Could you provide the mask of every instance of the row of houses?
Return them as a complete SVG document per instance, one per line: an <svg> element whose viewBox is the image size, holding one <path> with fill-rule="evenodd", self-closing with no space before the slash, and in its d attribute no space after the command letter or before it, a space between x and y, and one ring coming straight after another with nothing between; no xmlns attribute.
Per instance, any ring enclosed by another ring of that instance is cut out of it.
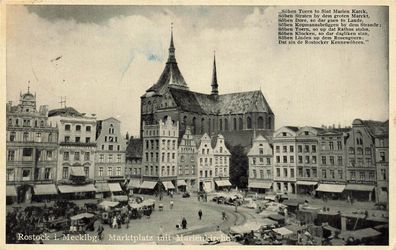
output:
<svg viewBox="0 0 396 250"><path fill-rule="evenodd" d="M155 189L158 182L162 183L165 190L178 188L210 191L217 187L231 186L228 180L230 154L224 144L224 138L220 135L211 137L206 134L202 136L192 135L189 127L179 139L179 124L168 118L153 125L143 125L143 138L136 139L121 135L120 121L112 117L104 120L97 120L95 114L88 115L80 112L71 107L49 110L47 105L42 105L37 109L36 95L28 92L21 94L19 104L13 106L11 101L6 105L7 127L7 165L6 169L7 197L18 202L30 201L37 196L47 196L62 193L67 196L87 198L95 195L102 197L106 194L116 194L121 192L123 184L133 188Z"/></svg>
<svg viewBox="0 0 396 250"><path fill-rule="evenodd" d="M286 193L304 194L337 198L364 200L382 202L388 202L388 180L389 162L388 158L389 144L388 122L367 121L355 119L350 127L346 128L324 127L299 127L285 126L275 131L272 137L260 136L256 137L248 153L249 163L249 188L259 192L272 191Z"/></svg>

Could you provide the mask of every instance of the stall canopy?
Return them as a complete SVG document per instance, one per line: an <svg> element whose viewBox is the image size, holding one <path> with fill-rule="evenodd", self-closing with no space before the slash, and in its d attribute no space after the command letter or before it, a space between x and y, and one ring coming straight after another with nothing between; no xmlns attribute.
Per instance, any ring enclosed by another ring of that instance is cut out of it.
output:
<svg viewBox="0 0 396 250"><path fill-rule="evenodd" d="M283 236L285 236L293 234L293 231L290 230L285 227L280 227L282 228L278 228L272 229L274 232L279 234Z"/></svg>
<svg viewBox="0 0 396 250"><path fill-rule="evenodd" d="M162 182L165 188L165 190L174 189L175 189L175 187L172 182L168 181L163 181L165 182Z"/></svg>
<svg viewBox="0 0 396 250"><path fill-rule="evenodd" d="M233 233L242 234L246 233L250 233L252 231L256 231L260 230L260 229L263 225L257 222L246 222L245 224L238 226L234 226L230 228L230 232Z"/></svg>
<svg viewBox="0 0 396 250"><path fill-rule="evenodd" d="M39 184L34 186L34 194L37 195L51 195L58 194L58 192L56 188L55 184Z"/></svg>
<svg viewBox="0 0 396 250"><path fill-rule="evenodd" d="M186 182L184 181L186 180L177 180L177 186L187 186Z"/></svg>
<svg viewBox="0 0 396 250"><path fill-rule="evenodd" d="M140 179L132 179L129 181L128 188L139 188L141 186Z"/></svg>
<svg viewBox="0 0 396 250"><path fill-rule="evenodd" d="M299 204L304 203L297 200L291 199L289 200L285 200L282 202L284 205L291 206L299 206Z"/></svg>
<svg viewBox="0 0 396 250"><path fill-rule="evenodd" d="M374 186L370 185L354 184L347 184L347 187L346 185L345 190L358 191L364 191L371 192L374 188Z"/></svg>
<svg viewBox="0 0 396 250"><path fill-rule="evenodd" d="M216 186L222 187L231 186L231 182L230 184L229 180L217 180L214 182L218 185Z"/></svg>
<svg viewBox="0 0 396 250"><path fill-rule="evenodd" d="M123 191L119 183L108 183L109 188L111 192L121 192Z"/></svg>
<svg viewBox="0 0 396 250"><path fill-rule="evenodd" d="M71 185L62 185L58 186L60 193L70 193L87 192L96 192L96 189L93 184L90 184L86 185L81 185L77 186Z"/></svg>
<svg viewBox="0 0 396 250"><path fill-rule="evenodd" d="M110 190L108 183L106 182L98 183L98 181L95 185L95 186L97 190L97 192L109 192Z"/></svg>
<svg viewBox="0 0 396 250"><path fill-rule="evenodd" d="M106 207L114 207L118 205L120 203L118 202L110 201L104 200L106 201L102 201L99 205L99 206Z"/></svg>
<svg viewBox="0 0 396 250"><path fill-rule="evenodd" d="M381 233L372 228L365 228L363 229L362 229L354 231L342 231L340 235L338 236L341 238L346 239L350 237L352 237L355 239L362 239L376 237L380 235L381 235Z"/></svg>
<svg viewBox="0 0 396 250"><path fill-rule="evenodd" d="M266 218L264 219L258 219L257 222L262 225L265 226L270 226L278 224L278 222L271 219Z"/></svg>
<svg viewBox="0 0 396 250"><path fill-rule="evenodd" d="M272 182L263 182L249 181L249 185L248 186L249 188L266 189L270 189L272 185Z"/></svg>
<svg viewBox="0 0 396 250"><path fill-rule="evenodd" d="M72 167L70 171L70 175L77 176L81 176L85 177L85 174L84 167Z"/></svg>
<svg viewBox="0 0 396 250"><path fill-rule="evenodd" d="M17 194L16 189L14 186L7 185L6 188L6 196L15 196L16 198Z"/></svg>
<svg viewBox="0 0 396 250"><path fill-rule="evenodd" d="M338 193L342 193L344 190L345 189L345 185L333 184L319 184L318 189L317 187L316 191L325 192Z"/></svg>
<svg viewBox="0 0 396 250"><path fill-rule="evenodd" d="M296 184L298 185L302 185L313 186L318 184L318 182L310 181L297 181Z"/></svg>
<svg viewBox="0 0 396 250"><path fill-rule="evenodd" d="M70 217L71 220L78 220L86 218L92 218L96 215L89 213L83 213Z"/></svg>
<svg viewBox="0 0 396 250"><path fill-rule="evenodd" d="M266 218L277 213L277 212L266 210L264 210L259 213L259 214L262 218Z"/></svg>
<svg viewBox="0 0 396 250"><path fill-rule="evenodd" d="M155 185L156 187L157 182L151 181L144 181L140 186L140 188L145 189L154 189Z"/></svg>

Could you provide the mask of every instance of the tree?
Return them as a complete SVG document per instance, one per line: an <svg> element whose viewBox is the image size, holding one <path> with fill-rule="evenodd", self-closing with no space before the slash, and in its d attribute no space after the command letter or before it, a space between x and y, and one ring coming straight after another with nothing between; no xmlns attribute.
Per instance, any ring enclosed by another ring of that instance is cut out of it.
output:
<svg viewBox="0 0 396 250"><path fill-rule="evenodd" d="M240 188L246 188L248 183L248 158L245 152L245 148L240 145L233 146L229 145L226 145L229 150L231 154L230 163L230 180L231 184Z"/></svg>

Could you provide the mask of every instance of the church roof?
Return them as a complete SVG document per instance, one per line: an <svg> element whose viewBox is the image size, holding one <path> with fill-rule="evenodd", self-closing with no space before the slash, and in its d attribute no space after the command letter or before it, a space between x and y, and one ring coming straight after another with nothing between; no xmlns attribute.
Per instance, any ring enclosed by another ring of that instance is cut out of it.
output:
<svg viewBox="0 0 396 250"><path fill-rule="evenodd" d="M187 85L177 65L177 63L173 62L168 62L165 67L159 79L156 84L155 84L147 90L147 92L151 92L152 91L157 92L161 90L163 86L168 85L176 85L183 86L187 88Z"/></svg>
<svg viewBox="0 0 396 250"><path fill-rule="evenodd" d="M267 112L272 114L272 111L261 91L257 91L243 92L220 95L216 97L209 95L176 88L170 88L169 90L173 97L178 107L180 107L183 111L192 112L200 114L215 114L219 115L232 114L241 114L251 112Z"/></svg>

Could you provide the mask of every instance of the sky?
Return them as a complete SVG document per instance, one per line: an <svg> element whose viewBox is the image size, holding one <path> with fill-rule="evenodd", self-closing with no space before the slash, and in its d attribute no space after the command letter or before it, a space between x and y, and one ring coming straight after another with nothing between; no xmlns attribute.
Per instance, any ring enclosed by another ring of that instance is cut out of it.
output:
<svg viewBox="0 0 396 250"><path fill-rule="evenodd" d="M166 63L170 37L170 27L173 22L177 63L191 91L210 93L210 89L213 61L213 52L216 51L217 76L220 94L261 89L275 115L275 129L288 125L298 126L351 125L354 118L381 120L388 120L389 91L388 74L388 16L386 8L367 7L372 21L383 24L381 28L372 30L368 44L359 46L279 45L277 39L277 13L286 6L93 6L77 6L47 5L37 6L7 5L6 59L7 101L18 102L20 91L26 92L28 87L36 94L38 105L49 105L50 109L60 108L61 96L66 96L66 104L82 113L95 114L99 120L114 117L121 121L122 134L139 135L140 98L158 79Z"/></svg>

